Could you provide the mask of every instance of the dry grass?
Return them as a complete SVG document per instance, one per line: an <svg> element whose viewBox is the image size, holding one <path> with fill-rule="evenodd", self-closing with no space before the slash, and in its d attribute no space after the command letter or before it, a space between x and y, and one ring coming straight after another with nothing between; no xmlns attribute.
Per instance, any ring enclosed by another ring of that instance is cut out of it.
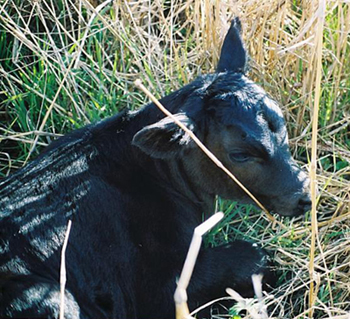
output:
<svg viewBox="0 0 350 319"><path fill-rule="evenodd" d="M1 0L0 5L0 175L4 176L22 166L29 156L33 156L56 136L72 129L107 116L125 107L135 109L147 100L134 88L133 81L139 77L151 92L159 97L191 81L199 74L213 71L218 60L220 45L229 26L230 19L238 14L242 20L246 45L251 57L249 74L280 102L287 120L293 154L308 167L312 148L316 151L315 164L318 193L317 209L318 233L311 224L311 217L272 224L256 211L248 216L228 203L226 207L228 215L234 214L235 218L221 227L220 237L242 236L257 241L273 254L281 278L279 288L265 299L272 318L309 318L312 312L313 318L349 318L350 308L350 137L349 133L350 117L350 3L344 0L326 2L325 16L320 16L318 9L319 1L302 2L279 0L216 1L212 0L136 1L132 2L119 0L100 2L81 0L37 1ZM312 123L315 99L319 109L316 145L312 143ZM322 56L318 50L319 17L324 18ZM321 71L320 76L320 93L315 92L317 85L317 70ZM314 258L310 269L310 258L313 254ZM311 242L314 235L315 245Z"/></svg>

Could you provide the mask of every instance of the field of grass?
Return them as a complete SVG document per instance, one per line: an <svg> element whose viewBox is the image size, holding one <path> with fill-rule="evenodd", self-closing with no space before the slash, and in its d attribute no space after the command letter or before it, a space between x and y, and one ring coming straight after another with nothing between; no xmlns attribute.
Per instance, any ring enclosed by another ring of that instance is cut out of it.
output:
<svg viewBox="0 0 350 319"><path fill-rule="evenodd" d="M287 120L292 152L300 164L309 170L312 150L316 151L317 206L317 224L310 222L316 213L293 219L277 217L273 224L258 209L218 199L218 207L226 212L225 221L207 236L206 245L216 245L235 238L243 238L257 242L270 252L274 259L279 277L279 287L265 298L272 318L350 318L350 58L350 2L345 0L334 1L236 0L189 0L137 1L109 0L105 1L69 0L0 0L0 178L5 177L39 154L44 147L60 135L91 122L95 122L125 109L136 109L148 101L147 97L133 86L133 81L139 77L152 93L160 97L195 79L197 75L214 71L222 42L233 16L239 16L243 24L243 34L249 54L249 75L279 102ZM312 120L318 124L316 144L312 144ZM241 318L235 310L231 308L230 315ZM316 113L315 104L319 105L318 118L312 116Z"/></svg>

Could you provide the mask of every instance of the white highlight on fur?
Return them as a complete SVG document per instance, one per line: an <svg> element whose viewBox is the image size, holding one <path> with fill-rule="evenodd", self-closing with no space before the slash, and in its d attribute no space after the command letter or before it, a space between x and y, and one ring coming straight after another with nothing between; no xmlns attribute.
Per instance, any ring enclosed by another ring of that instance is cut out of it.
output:
<svg viewBox="0 0 350 319"><path fill-rule="evenodd" d="M23 310L29 309L36 305L40 305L43 301L42 297L50 293L50 289L49 287L45 285L37 284L37 285L30 287L27 289L23 291L22 296L21 296L17 298L12 302L15 307L17 303L20 304L20 308Z"/></svg>
<svg viewBox="0 0 350 319"><path fill-rule="evenodd" d="M9 247L10 245L8 240L6 240L6 242L4 238L1 246L0 244L0 254L3 254L9 252Z"/></svg>
<svg viewBox="0 0 350 319"><path fill-rule="evenodd" d="M70 177L81 173L87 170L88 166L86 156L84 155L76 159L61 172L58 174L59 178L66 177Z"/></svg>
<svg viewBox="0 0 350 319"><path fill-rule="evenodd" d="M17 196L11 196L11 200L7 195L0 199L0 204L7 201L12 201L7 204L7 208L9 211L20 210L26 206L42 199L50 195L51 191L49 186L54 186L64 179L70 178L87 170L88 166L87 160L85 154L69 162L64 164L61 170L55 165L52 166L58 171L53 173L51 169L47 168L47 171L43 172L36 180L35 178L24 184L18 189L14 184L14 191ZM43 167L36 167L36 169L46 169L45 165L38 165ZM39 189L40 193L39 195L35 195L35 189ZM25 214L18 216L19 220L27 214Z"/></svg>
<svg viewBox="0 0 350 319"><path fill-rule="evenodd" d="M45 235L46 238L40 237L35 238L30 241L31 246L36 250L38 251L37 256L43 261L44 261L50 257L62 244L65 236L66 227L64 224L63 226L55 228L55 229L48 230L46 234Z"/></svg>
<svg viewBox="0 0 350 319"><path fill-rule="evenodd" d="M266 95L263 100L264 104L270 109L272 110L282 118L283 116L282 112L276 101L275 101Z"/></svg>
<svg viewBox="0 0 350 319"><path fill-rule="evenodd" d="M26 275L30 274L24 261L17 256L16 257L12 259L6 263L1 266L0 267L0 272L7 273L5 272L9 271L13 274Z"/></svg>
<svg viewBox="0 0 350 319"><path fill-rule="evenodd" d="M14 199L12 199L12 203L7 206L8 209L12 211L16 210L20 210L23 207L27 205L35 202L46 197L47 195L47 193L39 194L41 195L30 196L26 197L25 194L27 194L31 191L32 187L29 187L32 185L30 185L27 187L22 188L19 195L23 195L24 196L17 197Z"/></svg>
<svg viewBox="0 0 350 319"><path fill-rule="evenodd" d="M35 216L34 217L34 218L27 223L21 226L19 230L19 233L21 233L25 235L29 232L33 231L33 230L35 227L40 225L41 223L46 221L50 219L55 216L55 213L50 213L48 214L43 214Z"/></svg>

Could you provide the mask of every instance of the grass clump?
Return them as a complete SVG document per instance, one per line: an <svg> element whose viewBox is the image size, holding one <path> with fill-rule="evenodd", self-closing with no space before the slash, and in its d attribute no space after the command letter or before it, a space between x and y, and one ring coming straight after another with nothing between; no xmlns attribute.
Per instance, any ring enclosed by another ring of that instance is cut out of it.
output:
<svg viewBox="0 0 350 319"><path fill-rule="evenodd" d="M147 98L133 87L133 80L140 78L150 91L160 97L188 83L201 73L213 71L219 56L220 46L233 16L239 15L243 23L244 37L250 56L250 76L258 82L280 102L287 120L293 154L302 165L308 166L311 156L311 123L314 105L316 78L316 39L319 2L277 1L210 1L188 0L132 2L116 0L112 1L30 1L8 0L0 3L0 178L4 177L38 154L42 148L60 135L91 122L97 121L123 109L136 109L147 102ZM312 309L314 318L345 318L350 311L348 279L350 275L350 129L350 59L350 3L342 1L326 1L324 17L321 84L318 124L316 169L319 193L317 207L318 228L313 266L314 298ZM308 300L310 283L309 262L312 231L309 215L299 219L277 218L276 224L271 224L261 212L249 206L241 206L219 199L218 207L226 212L226 220L208 235L206 245L216 245L239 237L258 242L271 252L276 262L280 285L266 301L272 318L309 318L311 311Z"/></svg>

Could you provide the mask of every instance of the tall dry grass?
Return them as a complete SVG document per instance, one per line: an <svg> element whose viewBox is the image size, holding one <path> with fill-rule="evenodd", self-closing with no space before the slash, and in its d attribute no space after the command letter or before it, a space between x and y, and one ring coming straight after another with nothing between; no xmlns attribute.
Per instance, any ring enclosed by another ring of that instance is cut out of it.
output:
<svg viewBox="0 0 350 319"><path fill-rule="evenodd" d="M221 1L216 0L130 1L45 0L37 1L1 0L0 5L0 172L2 177L21 166L54 138L67 131L116 112L123 108L135 109L148 100L133 87L133 81L140 76L147 88L159 97L193 80L198 74L214 71L223 38L233 16L239 16L243 23L243 34L250 57L249 75L279 101L287 119L291 148L296 158L308 169L314 149L314 164L318 195L314 211L303 219L285 220L283 226L279 223L271 224L258 212L243 217L244 221L233 219L222 226L224 236L240 236L260 242L273 255L280 278L279 287L265 299L273 318L349 318L350 306L350 255L350 137L349 133L350 113L350 5L347 0L325 1L324 14L319 9L320 1L253 0ZM315 105L319 106L317 119L318 128L314 132L314 144L312 144L312 121L315 117ZM320 51L320 18L323 26L322 49Z"/></svg>

